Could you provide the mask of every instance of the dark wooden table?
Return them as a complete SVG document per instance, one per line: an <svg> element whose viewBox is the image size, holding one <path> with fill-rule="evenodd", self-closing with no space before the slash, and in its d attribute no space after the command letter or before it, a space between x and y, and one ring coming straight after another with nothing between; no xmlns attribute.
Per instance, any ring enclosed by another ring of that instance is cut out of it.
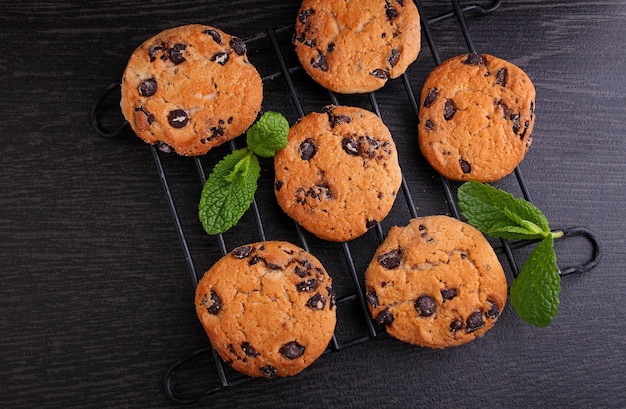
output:
<svg viewBox="0 0 626 409"><path fill-rule="evenodd" d="M220 255L219 240L203 234L194 216L201 185L194 160L158 154L127 132L115 140L99 137L90 124L90 109L110 81L119 81L129 55L143 40L167 27L190 23L207 23L249 40L249 56L266 78L264 110L280 110L292 123L300 116L271 45L274 37L280 46L288 68L296 67L290 31L300 4L296 1L75 1L27 1L2 1L0 16L0 277L0 406L8 408L58 408L79 407L152 408L176 406L163 385L168 367L209 344L193 312L193 272L201 275ZM202 399L196 406L292 408L337 407L626 407L626 280L625 210L626 192L626 4L622 1L506 1L488 16L471 10L464 14L475 49L513 61L528 73L537 87L537 118L532 149L519 168L534 203L543 210L555 228L581 226L596 234L602 246L602 260L592 271L563 277L560 312L549 327L541 329L522 323L510 306L487 336L467 345L437 352L400 343L379 331L371 337L359 306L340 307L339 339L368 339L329 353L296 378L274 381L246 380ZM425 40L421 53L404 78L392 81L374 96L339 96L339 102L372 109L373 100L397 141L404 175L418 215L450 213L439 178L425 163L416 145L416 113L407 98L405 82L416 95L435 60ZM310 249L327 264L342 293L351 284L345 249L350 249L357 274L361 276L378 242L374 231L346 247L305 236ZM271 162L264 161L257 201L267 239L297 240L292 223L278 210L271 193ZM184 395L220 383L210 356L203 354L173 375L176 391ZM443 59L469 50L456 19L450 18L432 23L432 35ZM291 71L303 112L317 110L332 100L297 68ZM576 237L557 242L557 256L562 267L584 263L593 252L587 239ZM251 211L239 225L222 237L226 248L260 239ZM154 158L162 164L192 260L187 259ZM400 198L388 219L381 226L385 232L393 224L408 223L407 199ZM424 1L422 11L427 20L452 9L448 1ZM518 196L522 194L514 175L496 184ZM225 145L201 160L207 170L229 149ZM515 251L516 259L523 263L528 247ZM114 102L104 106L115 114Z"/></svg>

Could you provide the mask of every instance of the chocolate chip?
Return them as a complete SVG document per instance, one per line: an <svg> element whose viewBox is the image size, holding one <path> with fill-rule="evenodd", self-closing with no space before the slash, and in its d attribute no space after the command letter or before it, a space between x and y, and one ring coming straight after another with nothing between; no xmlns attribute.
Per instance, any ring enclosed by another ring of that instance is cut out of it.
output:
<svg viewBox="0 0 626 409"><path fill-rule="evenodd" d="M317 148L312 139L308 138L301 143L299 148L300 154L301 159L308 161L314 157L317 151Z"/></svg>
<svg viewBox="0 0 626 409"><path fill-rule="evenodd" d="M461 158L460 157L459 162L460 166L463 173L466 174L470 173L471 171L471 167L470 163Z"/></svg>
<svg viewBox="0 0 626 409"><path fill-rule="evenodd" d="M314 310L320 310L324 308L326 303L326 298L321 294L318 293L313 296L307 301L306 306Z"/></svg>
<svg viewBox="0 0 626 409"><path fill-rule="evenodd" d="M282 346L279 351L285 358L290 359L296 359L304 354L306 348L295 341L292 341Z"/></svg>
<svg viewBox="0 0 626 409"><path fill-rule="evenodd" d="M441 294L444 301L448 300L452 300L457 295L457 291L456 289L446 288L442 290L441 289Z"/></svg>
<svg viewBox="0 0 626 409"><path fill-rule="evenodd" d="M529 121L525 121L524 126L524 128L521 134L520 133L520 138L523 140L527 132L530 125L530 123Z"/></svg>
<svg viewBox="0 0 626 409"><path fill-rule="evenodd" d="M248 265L252 266L262 261L262 257L257 254L257 255L252 256L248 262Z"/></svg>
<svg viewBox="0 0 626 409"><path fill-rule="evenodd" d="M277 377L277 369L274 367L270 365L266 365L264 366L259 368L260 371L263 376L269 379L273 379Z"/></svg>
<svg viewBox="0 0 626 409"><path fill-rule="evenodd" d="M318 280L315 278L313 278L308 280L297 283L296 286L297 290L301 292L314 292L318 285Z"/></svg>
<svg viewBox="0 0 626 409"><path fill-rule="evenodd" d="M432 120L428 119L427 121L426 119L425 125L426 129L431 130L431 131L434 130L434 124Z"/></svg>
<svg viewBox="0 0 626 409"><path fill-rule="evenodd" d="M253 249L253 247L249 245L246 245L235 248L231 253L234 257L238 259L242 259L247 257L252 253Z"/></svg>
<svg viewBox="0 0 626 409"><path fill-rule="evenodd" d="M179 129L184 127L189 123L189 118L187 114L184 110L180 109L172 110L168 115L168 123L174 128Z"/></svg>
<svg viewBox="0 0 626 409"><path fill-rule="evenodd" d="M533 115L535 110L535 106L534 101L531 101L530 104L530 111L531 115Z"/></svg>
<svg viewBox="0 0 626 409"><path fill-rule="evenodd" d="M186 48L186 44L180 43L176 43L169 51L169 57L172 62L176 65L177 65L185 61L186 61L183 52Z"/></svg>
<svg viewBox="0 0 626 409"><path fill-rule="evenodd" d="M366 229L368 229L368 230L374 227L378 224L378 221L376 220L369 220L367 221L366 222Z"/></svg>
<svg viewBox="0 0 626 409"><path fill-rule="evenodd" d="M142 112L146 117L146 121L150 126L154 121L154 115L153 115L145 110L144 108L140 107L139 108L135 108L135 112Z"/></svg>
<svg viewBox="0 0 626 409"><path fill-rule="evenodd" d="M158 52L163 50L166 48L165 47L161 45L151 47L148 51L148 55L151 63L152 62L156 60L156 56Z"/></svg>
<svg viewBox="0 0 626 409"><path fill-rule="evenodd" d="M221 305L221 300L217 293L215 291L211 291L209 296L205 295L204 300L203 298L202 302L207 308L207 310L210 314L215 315L220 311L222 304Z"/></svg>
<svg viewBox="0 0 626 409"><path fill-rule="evenodd" d="M400 54L400 50L396 49L392 49L390 54L387 59L391 67L395 67L399 59Z"/></svg>
<svg viewBox="0 0 626 409"><path fill-rule="evenodd" d="M224 65L228 62L229 58L229 54L226 52L217 52L217 53L213 55L210 59L212 62L216 62L221 65L223 66Z"/></svg>
<svg viewBox="0 0 626 409"><path fill-rule="evenodd" d="M485 61L483 60L482 56L476 53L472 53L468 55L466 59L462 61L464 63L462 64L471 65L478 65L483 66L485 65Z"/></svg>
<svg viewBox="0 0 626 409"><path fill-rule="evenodd" d="M503 67L499 69L496 75L496 83L504 87L506 86L507 78L507 69Z"/></svg>
<svg viewBox="0 0 626 409"><path fill-rule="evenodd" d="M494 319L500 316L500 312L499 308L497 304L491 301L488 301L492 304L491 305L490 309L485 312L485 315L487 318Z"/></svg>
<svg viewBox="0 0 626 409"><path fill-rule="evenodd" d="M222 38L220 33L216 30L212 29L208 29L207 31L206 29L203 33L208 35L218 44L222 44Z"/></svg>
<svg viewBox="0 0 626 409"><path fill-rule="evenodd" d="M244 342L241 344L241 348L246 355L247 356L251 357L255 357L259 355L259 352L254 349L248 342Z"/></svg>
<svg viewBox="0 0 626 409"><path fill-rule="evenodd" d="M230 41L230 46L234 51L237 55L242 56L247 52L247 47L244 41L241 39L237 37L233 37Z"/></svg>
<svg viewBox="0 0 626 409"><path fill-rule="evenodd" d="M418 230L421 231L426 230L426 226L424 224L421 224L418 226Z"/></svg>
<svg viewBox="0 0 626 409"><path fill-rule="evenodd" d="M394 320L394 318L390 311L386 309L382 311L376 316L375 321L378 324L385 325L387 326L392 324Z"/></svg>
<svg viewBox="0 0 626 409"><path fill-rule="evenodd" d="M377 296L375 291L368 291L365 296L367 301L373 308L377 308L379 304Z"/></svg>
<svg viewBox="0 0 626 409"><path fill-rule="evenodd" d="M172 153L174 150L170 145L162 141L157 141L155 144L156 148L160 151L164 153Z"/></svg>
<svg viewBox="0 0 626 409"><path fill-rule="evenodd" d="M332 53L334 51L335 47L335 43L333 42L332 42L328 44L327 49L327 53Z"/></svg>
<svg viewBox="0 0 626 409"><path fill-rule="evenodd" d="M385 9L387 20L391 22L393 20L398 17L399 14L396 9L391 6L390 2L386 0Z"/></svg>
<svg viewBox="0 0 626 409"><path fill-rule="evenodd" d="M312 57L311 62L311 66L314 68L319 69L324 72L328 71L328 66L326 58L324 54L322 54L318 49L318 54L317 59Z"/></svg>
<svg viewBox="0 0 626 409"><path fill-rule="evenodd" d="M315 13L315 10L313 9L306 9L302 11L301 11L298 16L298 20L302 23L306 23L308 21L309 17Z"/></svg>
<svg viewBox="0 0 626 409"><path fill-rule="evenodd" d="M396 249L397 250L392 250L386 253L379 255L377 259L383 268L390 270L399 267L401 263L401 259L400 250Z"/></svg>
<svg viewBox="0 0 626 409"><path fill-rule="evenodd" d="M331 309L336 306L336 293L334 289L330 287L326 287L327 293L328 291L328 296L330 300L329 303L329 309Z"/></svg>
<svg viewBox="0 0 626 409"><path fill-rule="evenodd" d="M513 120L512 128L514 133L517 134L518 134L521 126L520 121L520 115L518 114L512 114L511 117L512 122Z"/></svg>
<svg viewBox="0 0 626 409"><path fill-rule="evenodd" d="M475 311L468 317L466 330L469 334L470 333L477 330L481 328L485 325L485 323L483 319L481 311L477 310L478 311Z"/></svg>
<svg viewBox="0 0 626 409"><path fill-rule="evenodd" d="M404 6L404 0L396 0L399 5L400 3L400 6Z"/></svg>
<svg viewBox="0 0 626 409"><path fill-rule="evenodd" d="M386 71L382 69L375 69L369 74L377 78L383 80L387 80L389 77L389 73Z"/></svg>
<svg viewBox="0 0 626 409"><path fill-rule="evenodd" d="M220 137L224 135L224 128L220 127L211 127L210 129L211 135L211 139L213 139L217 137Z"/></svg>
<svg viewBox="0 0 626 409"><path fill-rule="evenodd" d="M351 121L351 117L346 115L336 115L332 116L329 116L329 120L331 120L332 126L333 128L340 124L345 123L350 123Z"/></svg>
<svg viewBox="0 0 626 409"><path fill-rule="evenodd" d="M438 95L438 90L439 89L435 88L431 90L424 100L423 105L423 107L427 107L431 105L436 99Z"/></svg>
<svg viewBox="0 0 626 409"><path fill-rule="evenodd" d="M277 180L274 185L274 187L276 191L280 191L284 183L283 181L279 180Z"/></svg>
<svg viewBox="0 0 626 409"><path fill-rule="evenodd" d="M503 116L503 118L507 120L510 119L510 115L511 115L509 110L505 103L501 100L498 100L494 103L498 106L502 108Z"/></svg>
<svg viewBox="0 0 626 409"><path fill-rule="evenodd" d="M444 114L444 119L449 120L455 115L457 109L455 104L453 100L449 99L446 99L446 101L444 105L444 109L443 116Z"/></svg>
<svg viewBox="0 0 626 409"><path fill-rule="evenodd" d="M355 156L359 156L360 154L360 149L361 151L360 145L356 139L349 137L345 137L342 141L342 147L345 152L350 155Z"/></svg>
<svg viewBox="0 0 626 409"><path fill-rule="evenodd" d="M449 327L450 331L451 332L455 332L462 329L464 325L462 321L460 320L455 320L451 322Z"/></svg>
<svg viewBox="0 0 626 409"><path fill-rule="evenodd" d="M420 295L414 303L414 307L420 316L426 317L430 316L434 314L436 310L436 302L431 296L427 295Z"/></svg>
<svg viewBox="0 0 626 409"><path fill-rule="evenodd" d="M155 79L154 78L150 78L145 80L140 84L139 89L139 94L142 96L147 97L151 96L155 94L157 90L157 83Z"/></svg>

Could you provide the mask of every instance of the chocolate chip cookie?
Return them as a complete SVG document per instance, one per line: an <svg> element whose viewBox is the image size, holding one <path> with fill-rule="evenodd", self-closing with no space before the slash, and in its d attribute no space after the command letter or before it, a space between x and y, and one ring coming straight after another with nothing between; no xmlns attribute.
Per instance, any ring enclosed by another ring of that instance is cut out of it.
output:
<svg viewBox="0 0 626 409"><path fill-rule="evenodd" d="M417 57L421 46L419 13L412 0L365 0L348 2L344 0L304 0L299 10L295 27L294 43L297 55L304 69L314 80L327 89L340 93L348 94L374 91L384 86L388 79L400 76Z"/></svg>
<svg viewBox="0 0 626 409"><path fill-rule="evenodd" d="M401 184L401 174L395 144L389 130L378 116L362 108L330 105L318 112L308 114L290 128L287 146L276 153L274 160L275 176L274 189L278 203L286 213L308 231L323 239L334 241L347 241L359 237L386 217L392 207Z"/></svg>
<svg viewBox="0 0 626 409"><path fill-rule="evenodd" d="M304 250L287 242L269 241L244 245L236 248L215 263L205 274L196 288L195 301L196 312L213 346L222 359L238 371L251 376L271 378L295 375L313 363L326 349L332 337L336 322L335 294L332 288L332 280L318 259Z"/></svg>
<svg viewBox="0 0 626 409"><path fill-rule="evenodd" d="M147 40L132 53L123 75L121 87L121 107L123 115L139 138L166 151L174 151L179 154L192 156L203 155L212 148L240 135L254 122L260 110L263 96L263 88L260 75L247 58L247 48L243 41L216 28L204 25L192 24L168 29Z"/></svg>
<svg viewBox="0 0 626 409"><path fill-rule="evenodd" d="M468 224L447 216L428 216L412 219L406 227L393 227L384 241L377 250L365 274L366 296L367 304L373 318L377 323L385 326L388 333L397 339L423 347L438 348L461 345L485 334L494 324L505 307L508 288L503 269L490 244L478 230Z"/></svg>
<svg viewBox="0 0 626 409"><path fill-rule="evenodd" d="M531 136L535 121L535 88L527 74L513 64L488 54L467 54L451 58L438 66L430 73L421 91L418 132L419 145L422 153L435 170L451 180L474 180L484 182L493 182L511 173L524 158L532 142Z"/></svg>

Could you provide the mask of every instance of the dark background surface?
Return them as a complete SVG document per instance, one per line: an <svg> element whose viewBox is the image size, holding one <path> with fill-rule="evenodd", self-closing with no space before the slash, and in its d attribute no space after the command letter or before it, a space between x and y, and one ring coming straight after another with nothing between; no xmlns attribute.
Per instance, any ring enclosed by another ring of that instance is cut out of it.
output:
<svg viewBox="0 0 626 409"><path fill-rule="evenodd" d="M204 22L244 39L270 28L293 24L300 3L296 1L107 1L2 1L0 16L0 275L0 406L9 408L74 407L158 408L176 406L164 392L163 379L168 366L208 343L193 310L193 285L150 148L130 135L114 140L98 137L89 124L89 109L108 83L119 79L132 50L147 38L170 26ZM596 234L603 245L602 262L590 272L563 277L560 312L549 327L541 329L524 324L509 306L487 336L467 345L437 352L404 344L385 335L327 354L296 378L273 382L254 380L207 397L196 406L217 407L626 407L625 265L626 131L626 3L617 0L597 2L567 1L505 1L492 15L467 14L468 26L477 49L511 61L527 71L537 87L537 118L532 149L520 167L534 201L557 227L585 226ZM406 100L401 80L394 80L376 94L382 116L397 140L401 164L419 215L448 213L438 176L425 164L416 144L416 115ZM216 239L204 235L194 218L201 186L190 159L162 156L198 273L205 270L220 256ZM265 161L257 198L268 238L295 240L292 223L278 211L271 192L271 162ZM312 251L325 263L342 293L349 280L341 246L307 237ZM455 18L437 23L432 30L444 59L467 51ZM280 110L293 123L298 115L282 77L266 81L264 110ZM331 101L298 70L294 73L305 112L317 110ZM561 266L584 262L591 252L586 240L572 238L556 244ZM194 369L179 374L180 387L191 389L216 382L212 364L197 359ZM421 53L406 76L416 95L435 62L424 40ZM237 227L223 236L228 248L260 239L249 212ZM260 41L248 46L250 59L265 76L279 69L271 50ZM378 243L374 232L349 245L361 275ZM359 309L342 311L339 335L361 335ZM402 198L381 227L407 223L409 214ZM451 8L447 1L424 1L424 12L429 18ZM368 96L340 97L340 103L371 107ZM294 63L289 31L279 35L289 62ZM228 150L223 146L202 159L208 168ZM495 185L520 195L513 175ZM523 262L526 249L517 254Z"/></svg>

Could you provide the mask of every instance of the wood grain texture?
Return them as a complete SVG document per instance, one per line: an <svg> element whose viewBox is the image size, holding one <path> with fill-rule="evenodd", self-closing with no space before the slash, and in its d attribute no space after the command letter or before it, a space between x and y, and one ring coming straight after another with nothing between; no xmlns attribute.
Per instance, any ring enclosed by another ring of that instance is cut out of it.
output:
<svg viewBox="0 0 626 409"><path fill-rule="evenodd" d="M208 343L193 310L193 285L149 147L132 137L110 140L97 137L88 122L91 105L109 82L119 79L132 50L146 38L167 27L194 22L207 23L246 39L269 28L292 25L299 6L298 1L164 1L0 1L0 164L0 312L0 406L15 408L147 408L173 407L161 385L168 366ZM537 86L537 118L532 149L521 166L535 203L545 212L555 227L584 226L595 232L604 246L602 263L590 272L563 278L560 311L552 325L542 330L524 324L509 306L493 330L472 344L443 351L421 350L384 336L328 354L296 378L271 382L255 380L206 398L197 407L309 408L314 407L626 407L626 341L623 269L626 264L625 164L626 48L626 5L621 1L506 1L491 16L468 15L467 24L477 49L510 60L526 70ZM404 85L397 79L376 94L381 116L395 136L404 173L419 215L448 213L437 175L424 162L417 148L415 113L406 99ZM200 186L193 162L168 155L162 159L199 276L220 255L216 240L205 235L194 219ZM271 161L264 161L257 199L267 237L297 240L292 223L277 209L271 190ZM340 292L350 292L351 281L341 246L309 238L311 249L331 270ZM284 112L292 124L299 115L282 77L266 81L264 109ZM453 18L432 26L442 57L450 57L468 49ZM329 102L328 96L299 71L293 72L304 111L317 110ZM416 95L435 61L423 42L423 51L406 75ZM587 242L574 238L557 244L558 259L566 264L580 262L590 252ZM338 334L343 340L368 333L357 307L343 312ZM239 227L223 236L228 248L259 238L252 215L248 213ZM373 233L350 244L357 272L363 272L378 241ZM266 39L250 49L250 58L265 76L279 68ZM401 197L382 229L406 222L410 216L405 198ZM198 364L192 386L216 379L211 367ZM288 64L296 64L288 31L278 33ZM448 2L423 1L426 18L450 8ZM367 96L341 96L340 103L371 106ZM208 170L227 148L215 150L201 161ZM497 184L518 194L514 179L508 178Z"/></svg>

